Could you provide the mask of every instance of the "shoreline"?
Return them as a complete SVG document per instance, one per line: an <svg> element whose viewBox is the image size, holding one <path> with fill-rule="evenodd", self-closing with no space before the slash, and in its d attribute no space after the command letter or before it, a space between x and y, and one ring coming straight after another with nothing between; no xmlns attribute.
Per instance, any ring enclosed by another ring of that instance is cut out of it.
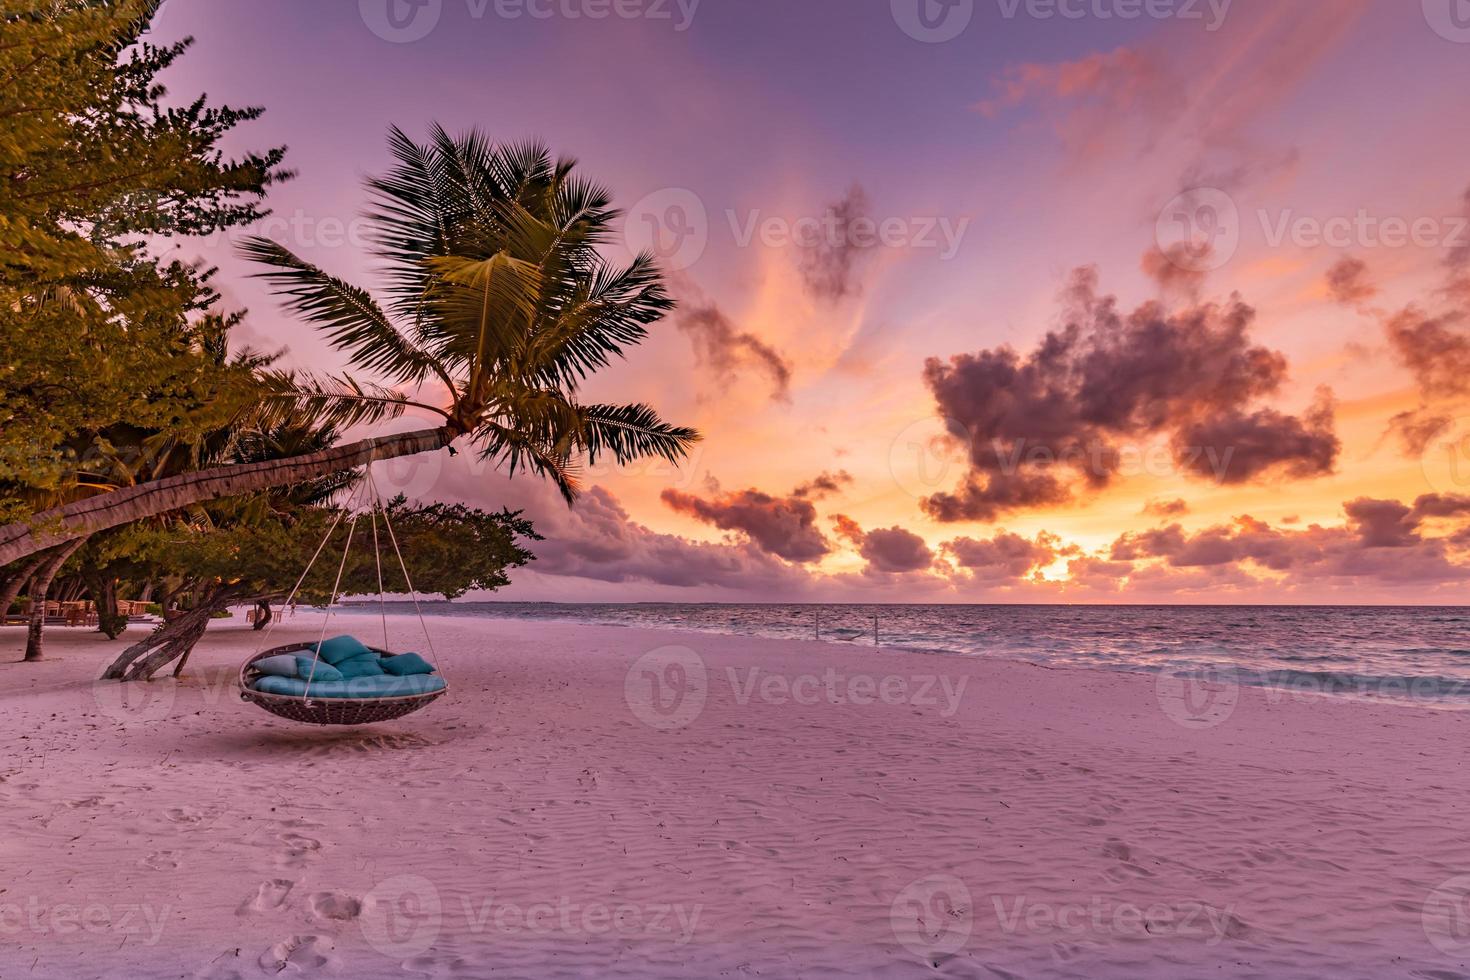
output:
<svg viewBox="0 0 1470 980"><path fill-rule="evenodd" d="M1437 676L1419 676L1409 679L1400 676L1279 669L1274 674L1294 674L1284 682L1270 682L1270 674L1224 663L1201 670L1184 665L1174 669L1177 677L1192 671L1202 674L1205 682L1219 682L1268 691L1280 692L1280 696L1315 697L1364 704L1448 711L1470 711L1470 680ZM440 612L425 612L426 617L624 629L646 629L660 632L720 636L761 641L819 643L833 648L1023 664L1057 671L1101 672L1158 679L1165 671L1152 665L1129 666L1110 663L1087 665L1053 662L1016 655L1011 649L988 653L898 644L869 645L862 635L851 640L764 635L712 628L702 629L679 624L625 623L561 617L529 617L495 613L490 611L462 612L446 609L450 603L439 603ZM1313 688L1313 678L1337 677L1358 685L1358 693ZM1453 687L1454 693L1445 692L1432 696L1407 694L1417 681L1431 681ZM345 605L334 611L334 615L379 615L378 610ZM1360 692L1364 687L1406 688L1402 697ZM416 618L410 603L402 602L388 614ZM665 605L660 603L642 604L608 603L584 605L617 607ZM1470 607L1415 607L1397 606L1373 608L1438 608L1470 612ZM1337 608L1306 606L1258 608ZM1153 609L1177 608L1165 606L1138 606ZM548 606L583 604L541 603ZM1199 606L1193 608L1247 608ZM755 609L767 604L751 604ZM1457 694L1465 700L1452 700Z"/></svg>

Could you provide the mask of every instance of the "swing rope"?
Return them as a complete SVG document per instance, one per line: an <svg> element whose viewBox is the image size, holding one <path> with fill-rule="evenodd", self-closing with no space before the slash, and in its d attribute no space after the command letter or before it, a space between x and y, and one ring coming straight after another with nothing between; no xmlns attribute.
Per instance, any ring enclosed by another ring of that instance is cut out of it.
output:
<svg viewBox="0 0 1470 980"><path fill-rule="evenodd" d="M414 587L395 533L388 510L384 506L383 511L384 523L411 597L423 632L430 656L430 661L443 678L442 665L433 644L432 636L428 628L415 587ZM377 506L381 506L381 497L369 463L367 470L367 482L371 486Z"/></svg>
<svg viewBox="0 0 1470 980"><path fill-rule="evenodd" d="M332 608L336 600L358 520L359 515L354 514L349 524L348 535L332 591L326 607L322 626L305 689L302 695L303 705L310 705L309 697L310 687L320 660L322 646L332 614Z"/></svg>
<svg viewBox="0 0 1470 980"><path fill-rule="evenodd" d="M307 565L290 592L282 608L282 615L273 619L258 642L251 657L258 656L267 645L271 636L284 615L286 609L291 607L302 585L347 511L342 509L336 515Z"/></svg>
<svg viewBox="0 0 1470 980"><path fill-rule="evenodd" d="M384 586L380 544L378 530L378 512L381 507L381 501L374 487L374 497L372 515L373 548L380 602L380 613L383 637L383 648L386 652L389 648L389 638L387 620L386 597Z"/></svg>

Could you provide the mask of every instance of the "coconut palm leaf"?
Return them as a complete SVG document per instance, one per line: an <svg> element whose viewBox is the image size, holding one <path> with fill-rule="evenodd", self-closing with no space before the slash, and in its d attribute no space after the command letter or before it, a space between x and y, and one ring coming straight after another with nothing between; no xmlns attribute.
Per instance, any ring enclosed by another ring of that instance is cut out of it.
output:
<svg viewBox="0 0 1470 980"><path fill-rule="evenodd" d="M255 274L274 286L276 295L283 298L286 308L320 327L334 346L348 353L355 365L399 383L420 383L431 373L451 389L454 381L433 356L400 333L367 291L330 275L269 239L251 236L239 246L242 256L270 267L270 271Z"/></svg>

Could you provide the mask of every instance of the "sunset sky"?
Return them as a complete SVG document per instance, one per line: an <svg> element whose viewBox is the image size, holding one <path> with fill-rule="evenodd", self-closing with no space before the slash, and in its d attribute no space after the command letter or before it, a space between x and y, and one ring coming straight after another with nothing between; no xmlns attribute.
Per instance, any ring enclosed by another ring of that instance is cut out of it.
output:
<svg viewBox="0 0 1470 980"><path fill-rule="evenodd" d="M363 177L386 168L389 124L422 138L431 121L509 141L538 136L610 188L629 217L616 256L658 247L680 308L630 357L589 386L597 399L646 401L707 436L687 466L590 471L584 499L570 512L549 487L495 473L464 454L384 467L384 481L415 496L525 509L548 539L503 599L1022 602L1463 602L1470 593L1470 138L1462 105L1470 84L1470 5L1458 0L955 0L366 0L169 1L157 26L161 38L195 35L197 47L167 78L175 95L266 107L265 117L241 130L241 146L285 143L298 178L272 191L273 220L257 228L330 271L373 288L373 261L362 238ZM287 351L287 364L333 368L341 358L285 314L222 239L178 246L218 266L227 303L250 309L238 342Z"/></svg>

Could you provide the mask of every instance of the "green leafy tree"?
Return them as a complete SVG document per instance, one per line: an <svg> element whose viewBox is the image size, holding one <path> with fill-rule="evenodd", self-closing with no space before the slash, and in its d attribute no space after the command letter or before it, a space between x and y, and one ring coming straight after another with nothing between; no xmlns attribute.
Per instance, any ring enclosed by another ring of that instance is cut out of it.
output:
<svg viewBox="0 0 1470 980"><path fill-rule="evenodd" d="M250 400L251 373L225 369L206 353L212 325L203 311L218 299L209 285L211 271L157 258L146 243L160 236L207 234L262 217L261 199L269 185L284 177L281 148L227 159L219 145L235 127L260 115L260 108L211 107L201 98L183 106L169 106L157 77L189 49L189 39L162 48L147 42L145 32L160 0L0 0L0 434L0 520L35 512L39 503L73 500L96 489L78 485L77 470L91 456L89 436L117 423L178 431L216 427Z"/></svg>
<svg viewBox="0 0 1470 980"><path fill-rule="evenodd" d="M284 601L325 538L322 556L303 580L295 602L326 603L342 567L341 596L377 594L380 559L383 588L391 594L409 591L386 527L390 521L412 584L419 594L454 599L471 590L494 590L509 583L507 572L535 558L520 542L540 540L530 523L513 512L489 513L459 505L412 505L400 496L385 505L386 516L376 516L378 548L374 548L372 511L351 513L332 508L310 507L226 527L179 523L164 529L137 524L123 532L125 550L135 572L160 583L168 615L164 623L143 640L123 650L103 675L105 679L146 680L168 664L177 662L176 675L215 614L231 605L262 600Z"/></svg>

